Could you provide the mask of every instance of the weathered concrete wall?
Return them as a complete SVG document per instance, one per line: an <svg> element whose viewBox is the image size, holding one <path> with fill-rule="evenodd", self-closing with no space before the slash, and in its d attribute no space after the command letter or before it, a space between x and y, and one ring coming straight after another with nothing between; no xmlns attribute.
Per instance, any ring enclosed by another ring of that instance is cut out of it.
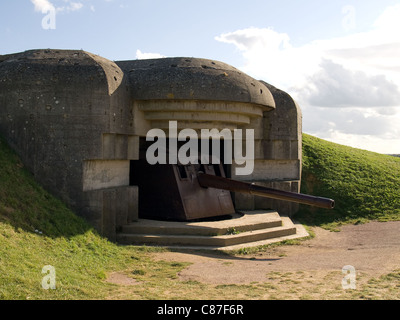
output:
<svg viewBox="0 0 400 320"><path fill-rule="evenodd" d="M107 133L120 133L129 137L132 118L127 107L129 96L124 75L117 65L105 59L83 51L69 50L34 50L7 56L0 64L0 132L17 152L25 164L41 184L64 201L72 208L84 216L99 230L104 230L102 211L92 210L101 206L93 206L93 196L83 191L84 164L86 160L114 160L115 155L109 154L110 143L103 143L103 135ZM129 155L135 154L134 146L130 145ZM122 147L117 144L114 148L120 153ZM120 187L130 187L121 181Z"/></svg>
<svg viewBox="0 0 400 320"><path fill-rule="evenodd" d="M125 186L129 185L129 181L130 161L126 160L85 160L83 163L83 191L87 191L94 190L103 189L121 186Z"/></svg>
<svg viewBox="0 0 400 320"><path fill-rule="evenodd" d="M150 100L209 101L238 102L249 103L261 106L268 109L274 108L274 103L272 95L264 85L258 81L235 68L222 62L205 59L178 57L173 58L153 59L122 61L116 62L121 69L125 71L130 80L133 96L135 100Z"/></svg>
<svg viewBox="0 0 400 320"><path fill-rule="evenodd" d="M118 227L138 218L138 187L129 185L129 178L133 173L129 161L139 159L140 137L144 137L151 128L168 129L169 120L178 121L178 128L209 129L255 129L255 169L252 175L246 177L234 175L234 164L231 173L232 178L242 179L290 191L299 191L301 175L301 111L289 95L261 81L257 81L234 68L221 62L190 58L173 58L114 62L81 50L33 50L0 57L0 132L17 152L26 166L43 186L60 198L104 235L113 240ZM289 215L295 211L297 206L284 202L243 195L235 195L237 209L272 208Z"/></svg>

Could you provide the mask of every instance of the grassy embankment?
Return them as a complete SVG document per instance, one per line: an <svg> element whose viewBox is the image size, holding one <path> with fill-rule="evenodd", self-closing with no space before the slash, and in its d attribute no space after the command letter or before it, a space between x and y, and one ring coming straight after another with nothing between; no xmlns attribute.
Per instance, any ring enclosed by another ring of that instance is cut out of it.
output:
<svg viewBox="0 0 400 320"><path fill-rule="evenodd" d="M148 252L155 249L131 246L119 246L108 241L98 235L91 227L38 185L12 150L0 138L0 299L103 299L107 298L142 299L184 298L193 299L209 298L246 299L258 298L268 290L273 293L273 288L266 284L239 286L213 286L191 281L176 281L177 273L188 264L162 261L154 262L149 257ZM369 219L388 220L398 220L400 215L399 191L400 187L400 159L376 154L333 144L305 135L304 140L303 192L335 198L337 207L332 211L303 208L298 216L306 224L334 227L341 223L352 223L363 222ZM140 282L124 291L118 286L105 281L106 275L112 271L121 271ZM56 271L56 290L44 290L41 285L44 275L41 269L46 265L53 265Z"/></svg>
<svg viewBox="0 0 400 320"><path fill-rule="evenodd" d="M400 220L400 158L371 152L340 145L332 143L304 134L303 141L303 163L301 192L328 197L335 200L335 206L333 210L318 209L302 206L297 216L304 223L334 229L338 226L345 223L362 223L372 220L384 221L395 220Z"/></svg>
<svg viewBox="0 0 400 320"><path fill-rule="evenodd" d="M101 237L82 219L78 217L60 201L41 188L34 180L32 176L24 167L20 160L0 137L0 300L24 299L105 299L115 289L115 285L104 282L108 272L130 269L130 273L151 277L160 283L174 276L185 264L163 263L154 264L145 254L152 248L118 246ZM42 288L42 279L51 273L42 273L42 268L47 265L55 267L56 290L46 290ZM145 291L141 293L131 298L146 298Z"/></svg>

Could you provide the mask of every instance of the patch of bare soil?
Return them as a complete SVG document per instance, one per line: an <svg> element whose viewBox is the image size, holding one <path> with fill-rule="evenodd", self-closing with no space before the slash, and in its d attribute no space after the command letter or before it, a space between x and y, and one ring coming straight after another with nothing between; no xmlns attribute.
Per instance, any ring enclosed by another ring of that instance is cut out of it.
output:
<svg viewBox="0 0 400 320"><path fill-rule="evenodd" d="M115 284L122 286L130 286L140 284L140 282L134 279L129 277L123 273L119 272L112 272L107 278L107 282Z"/></svg>
<svg viewBox="0 0 400 320"><path fill-rule="evenodd" d="M181 280L190 280L217 285L222 284L247 284L257 282L264 282L272 279L274 273L286 273L303 277L308 277L311 282L322 283L336 271L339 276L335 281L340 281L343 277L342 268L348 265L353 266L358 274L366 274L375 277L400 269L400 221L394 222L372 222L365 224L343 226L339 232L332 232L319 228L313 228L316 235L313 239L304 241L299 245L291 245L275 246L253 255L225 255L221 253L208 253L191 251L154 253L154 259L181 262L188 262L193 263L178 274Z"/></svg>

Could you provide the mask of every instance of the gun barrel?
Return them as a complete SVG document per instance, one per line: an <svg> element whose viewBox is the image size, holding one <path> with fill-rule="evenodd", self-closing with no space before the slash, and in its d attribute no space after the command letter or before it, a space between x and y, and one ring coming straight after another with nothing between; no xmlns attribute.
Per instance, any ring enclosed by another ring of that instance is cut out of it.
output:
<svg viewBox="0 0 400 320"><path fill-rule="evenodd" d="M234 180L218 176L211 175L200 172L197 175L200 186L228 190L234 192L246 193L264 197L293 202L314 206L322 208L333 209L335 204L334 200L327 198L314 196L298 193L285 191L261 186L249 183Z"/></svg>

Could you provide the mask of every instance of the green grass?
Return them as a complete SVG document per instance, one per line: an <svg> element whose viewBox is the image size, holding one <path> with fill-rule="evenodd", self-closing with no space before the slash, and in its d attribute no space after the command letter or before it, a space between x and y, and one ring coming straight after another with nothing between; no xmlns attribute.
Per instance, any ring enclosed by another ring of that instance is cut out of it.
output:
<svg viewBox="0 0 400 320"><path fill-rule="evenodd" d="M154 261L149 253L162 250L148 247L120 246L105 240L83 220L72 212L61 202L38 185L13 151L0 137L0 300L85 299L219 299L256 299L264 297L266 292L273 291L268 298L282 298L281 283L267 284L214 286L194 281L184 281L176 279L179 272L189 264L170 261ZM399 220L400 159L336 145L304 134L303 192L335 198L336 208L330 211L303 206L298 216L305 224L332 227L342 223L361 222L371 219L384 220ZM116 271L135 279L139 284L129 287L122 287L105 281L108 274ZM47 265L53 266L56 271L56 290L44 290L41 285L43 277L42 268ZM400 276L397 272L372 281L369 285L376 289L377 294L369 289L363 294L366 298L382 296L378 291L380 283L389 283ZM287 284L287 297L292 298L301 293L291 293L292 285ZM399 290L391 287L387 290ZM359 295L352 298L364 298Z"/></svg>
<svg viewBox="0 0 400 320"><path fill-rule="evenodd" d="M52 196L37 184L30 173L24 167L21 161L11 149L5 144L4 140L0 140L0 222L7 223L18 229L30 232L41 232L50 237L68 237L75 234L80 234L85 232L91 228L74 214L59 200Z"/></svg>
<svg viewBox="0 0 400 320"><path fill-rule="evenodd" d="M147 252L155 249L143 247L125 247L116 245L101 237L86 222L71 211L60 201L47 192L36 183L32 175L25 169L20 160L0 137L0 300L51 299L105 299L115 289L115 285L105 282L106 275L112 271L122 271L136 277L134 270L151 270L147 273L156 278L164 278L165 274L175 274L185 266L178 267L172 263L166 263L158 270L154 270L154 262L149 259ZM56 290L46 290L42 288L42 280L47 274L42 273L42 268L47 265L55 267L56 277Z"/></svg>
<svg viewBox="0 0 400 320"><path fill-rule="evenodd" d="M393 220L400 220L400 158L376 153L340 145L326 141L304 134L303 139L303 164L301 192L335 199L335 206L334 210L319 209L303 206L296 217L307 224L320 226L333 229L344 223L361 223L372 220L384 221Z"/></svg>

